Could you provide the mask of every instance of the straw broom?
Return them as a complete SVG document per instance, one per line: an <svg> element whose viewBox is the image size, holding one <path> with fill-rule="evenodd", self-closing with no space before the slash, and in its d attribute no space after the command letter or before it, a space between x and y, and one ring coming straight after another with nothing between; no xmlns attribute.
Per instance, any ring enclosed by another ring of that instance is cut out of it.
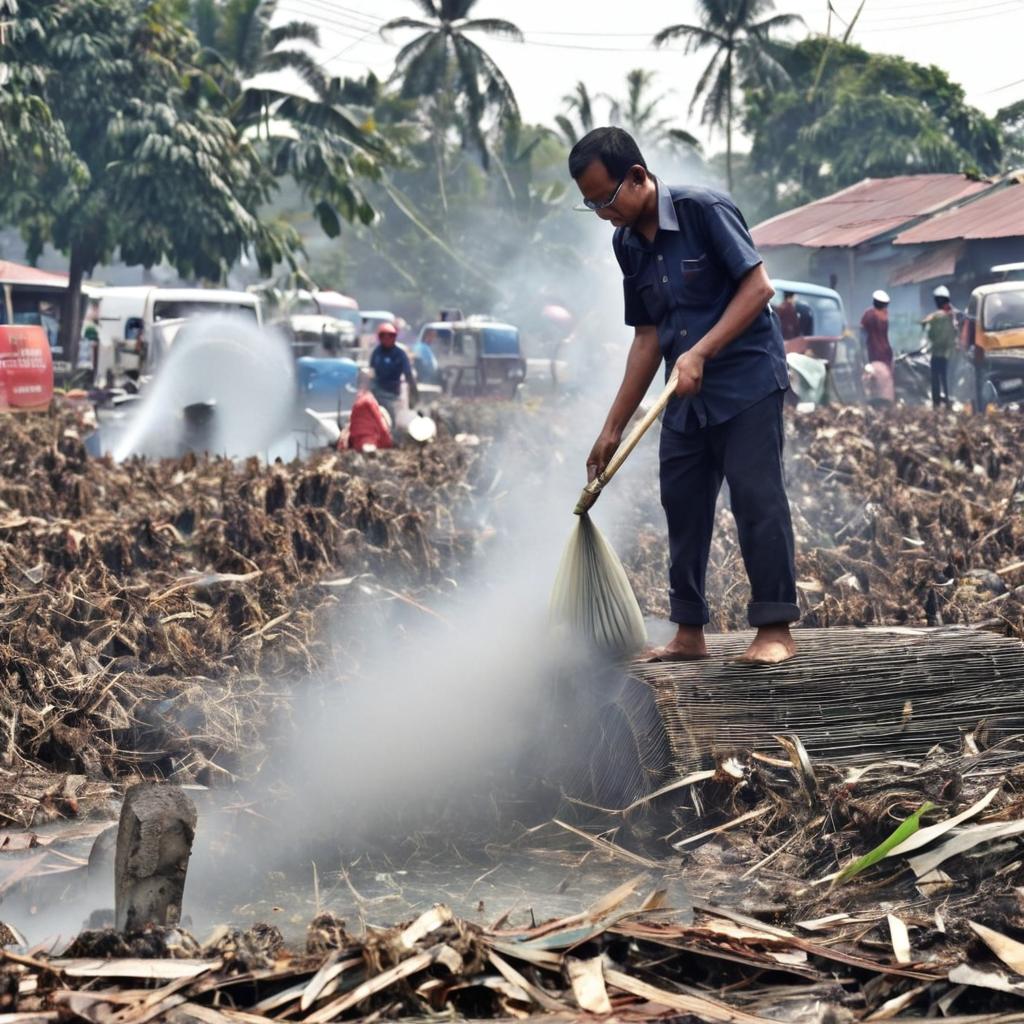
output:
<svg viewBox="0 0 1024 1024"><path fill-rule="evenodd" d="M602 472L584 488L573 512L579 517L563 555L555 580L550 605L551 618L556 623L565 626L603 652L615 657L633 655L647 643L647 637L642 614L621 562L588 514L604 487L618 470L649 428L662 412L676 390L677 376L673 373L661 394L617 449Z"/></svg>

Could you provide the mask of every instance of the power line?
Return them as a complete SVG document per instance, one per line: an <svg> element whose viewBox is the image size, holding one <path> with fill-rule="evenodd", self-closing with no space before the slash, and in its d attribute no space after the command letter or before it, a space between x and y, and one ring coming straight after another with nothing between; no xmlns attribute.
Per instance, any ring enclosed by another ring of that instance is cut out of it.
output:
<svg viewBox="0 0 1024 1024"><path fill-rule="evenodd" d="M384 23L384 19L380 19L356 9L333 3L328 0L302 0L307 4L321 9L331 14L339 14L360 21L364 26L375 25L380 25Z"/></svg>
<svg viewBox="0 0 1024 1024"><path fill-rule="evenodd" d="M328 27L334 33L352 41L338 52L343 53L357 44L371 45L393 50L395 46L378 38L369 38L377 35L378 30L374 28L366 29L362 26L357 26L324 18L318 17L318 23ZM284 10L304 16L310 16L308 11L288 6L282 5L279 9Z"/></svg>
<svg viewBox="0 0 1024 1024"><path fill-rule="evenodd" d="M883 8L884 12L896 15L902 10L913 11L920 8L926 8L930 11L936 11L950 5L960 5L964 0L914 0L904 3L894 3L890 0ZM847 0L847 2L855 6L857 0ZM835 0L833 0L832 7L834 12L838 14L835 8ZM872 9L866 7L866 13Z"/></svg>
<svg viewBox="0 0 1024 1024"><path fill-rule="evenodd" d="M933 25L937 27L969 21L983 21L1024 9L1021 0L1002 0L978 6L939 6L940 17L935 16L936 6L943 4L962 5L965 0L925 0L925 2L900 5L906 7L929 7L930 13L923 15L897 13L891 6L888 10L889 16L858 25L859 33L900 32L922 29ZM577 32L546 30L524 31L525 40L511 40L495 38L492 42L576 51L634 54L660 52L683 52L681 47L628 47L552 41L553 39L652 38L655 33L623 33ZM342 54L359 44L367 42L385 22L349 8L319 0L288 0L328 9L335 13L340 10L374 24L356 37L349 35L353 31L359 32L364 25L317 13L316 18L353 41L338 52ZM370 45L393 46L381 40L371 40ZM978 16L979 11L990 12ZM832 12L842 20L837 11ZM337 58L329 56L328 62ZM540 40L537 36L549 37Z"/></svg>
<svg viewBox="0 0 1024 1024"><path fill-rule="evenodd" d="M559 43L530 39L524 41L514 40L504 40L495 38L493 42L511 42L517 45L529 45L550 48L584 50L603 52L638 53L652 53L651 47L633 48L590 46L581 44ZM377 27L369 28L358 37L354 37L349 33L359 30L362 26L357 27L350 23L327 17L318 13L316 17L319 22L330 27L344 37L353 39L353 43L339 52L345 52L359 42L367 41L372 45L394 47L380 39L370 41L368 37L378 33ZM311 13L290 6L297 2L309 4L323 0L288 0L288 10L311 17ZM667 52L683 52L677 48L661 48Z"/></svg>
<svg viewBox="0 0 1024 1024"><path fill-rule="evenodd" d="M294 3L310 3L312 0L287 0L287 2L280 5L278 9L289 13L308 18L313 18L318 25L326 25L332 28L345 29L363 34L369 31L373 33L377 32L376 26L369 26L362 23L336 18L329 18L318 10L308 10L302 7L295 7Z"/></svg>
<svg viewBox="0 0 1024 1024"><path fill-rule="evenodd" d="M1020 85L1024 85L1024 79L1019 79L1017 80L995 88L987 91L982 95L989 95L1009 89Z"/></svg>
<svg viewBox="0 0 1024 1024"><path fill-rule="evenodd" d="M528 36L543 36L583 38L652 38L667 26L647 32L591 31L540 30L524 29L524 34ZM946 6L962 6L966 0L920 0L916 2L896 5L892 3L886 11L894 17L881 20L903 20L904 16L897 14L898 8L915 8L926 7L932 12L938 11L943 14ZM833 7L833 13L846 24L846 19ZM1000 3L1019 3L1019 0L1000 0ZM968 11L985 8L968 7L963 9ZM916 15L907 15L904 17L916 17Z"/></svg>
<svg viewBox="0 0 1024 1024"><path fill-rule="evenodd" d="M505 42L514 45L520 45L572 50L620 53L642 53L651 54L660 52L673 53L683 53L684 49L676 47L664 47L656 48L651 45L644 47L609 47L583 44L557 43L528 38L522 41L496 39L495 42Z"/></svg>
<svg viewBox="0 0 1024 1024"><path fill-rule="evenodd" d="M996 2L986 4L962 6L954 9L944 9L937 18L934 11L928 14L894 14L890 17L872 19L871 24L876 25L898 21L910 22L914 24L943 24L948 16L952 16L999 8L1003 8L1006 13L1013 9L1023 10L1020 0L996 0Z"/></svg>
<svg viewBox="0 0 1024 1024"><path fill-rule="evenodd" d="M355 39L333 55L320 62L320 67L325 67L329 64L342 58L342 55L366 40L368 36L376 32L376 29L371 29L362 36ZM369 67L369 64L364 63L364 66ZM352 63L353 61L347 61Z"/></svg>
<svg viewBox="0 0 1024 1024"><path fill-rule="evenodd" d="M970 22L975 23L1017 13L1020 9L1019 5L1014 7L990 12L980 16L965 11L963 17L943 17L940 22L933 19L925 19L901 25L885 25L873 24L865 27L860 31L867 33L917 31L932 27L937 28L942 28L948 25ZM976 7L974 11L986 9L983 7Z"/></svg>

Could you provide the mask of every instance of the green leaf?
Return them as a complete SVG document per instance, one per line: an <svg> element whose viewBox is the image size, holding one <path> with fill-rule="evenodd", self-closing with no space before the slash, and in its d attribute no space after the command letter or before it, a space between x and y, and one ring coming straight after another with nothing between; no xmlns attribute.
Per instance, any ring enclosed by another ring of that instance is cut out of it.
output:
<svg viewBox="0 0 1024 1024"><path fill-rule="evenodd" d="M920 828L921 817L937 805L927 801L900 824L895 831L876 847L843 869L834 879L833 886L842 884L883 859L888 852L906 840Z"/></svg>
<svg viewBox="0 0 1024 1024"><path fill-rule="evenodd" d="M321 199L314 208L316 217L328 238L337 238L341 233L341 222L338 218L338 213L326 199Z"/></svg>

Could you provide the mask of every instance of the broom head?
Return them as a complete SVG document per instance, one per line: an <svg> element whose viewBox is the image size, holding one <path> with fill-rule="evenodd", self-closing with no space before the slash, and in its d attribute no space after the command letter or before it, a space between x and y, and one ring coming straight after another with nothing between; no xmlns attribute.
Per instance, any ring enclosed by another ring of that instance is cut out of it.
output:
<svg viewBox="0 0 1024 1024"><path fill-rule="evenodd" d="M572 633L612 657L628 657L644 647L647 640L643 617L621 562L589 516L580 514L561 561L551 596L550 613L554 624L567 627Z"/></svg>

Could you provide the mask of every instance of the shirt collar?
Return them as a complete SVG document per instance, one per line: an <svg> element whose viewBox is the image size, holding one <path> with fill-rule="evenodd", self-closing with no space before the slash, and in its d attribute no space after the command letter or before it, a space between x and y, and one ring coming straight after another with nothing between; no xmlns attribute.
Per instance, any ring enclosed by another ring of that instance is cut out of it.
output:
<svg viewBox="0 0 1024 1024"><path fill-rule="evenodd" d="M659 230L674 231L681 231L679 221L669 187L665 185L653 175L651 176L655 183L657 195L658 219ZM649 250L649 245L643 237L631 227L626 229L624 236L624 242L642 250Z"/></svg>
<svg viewBox="0 0 1024 1024"><path fill-rule="evenodd" d="M679 231L680 227L672 196L669 188L655 178L657 193L658 206L659 228L663 230Z"/></svg>

